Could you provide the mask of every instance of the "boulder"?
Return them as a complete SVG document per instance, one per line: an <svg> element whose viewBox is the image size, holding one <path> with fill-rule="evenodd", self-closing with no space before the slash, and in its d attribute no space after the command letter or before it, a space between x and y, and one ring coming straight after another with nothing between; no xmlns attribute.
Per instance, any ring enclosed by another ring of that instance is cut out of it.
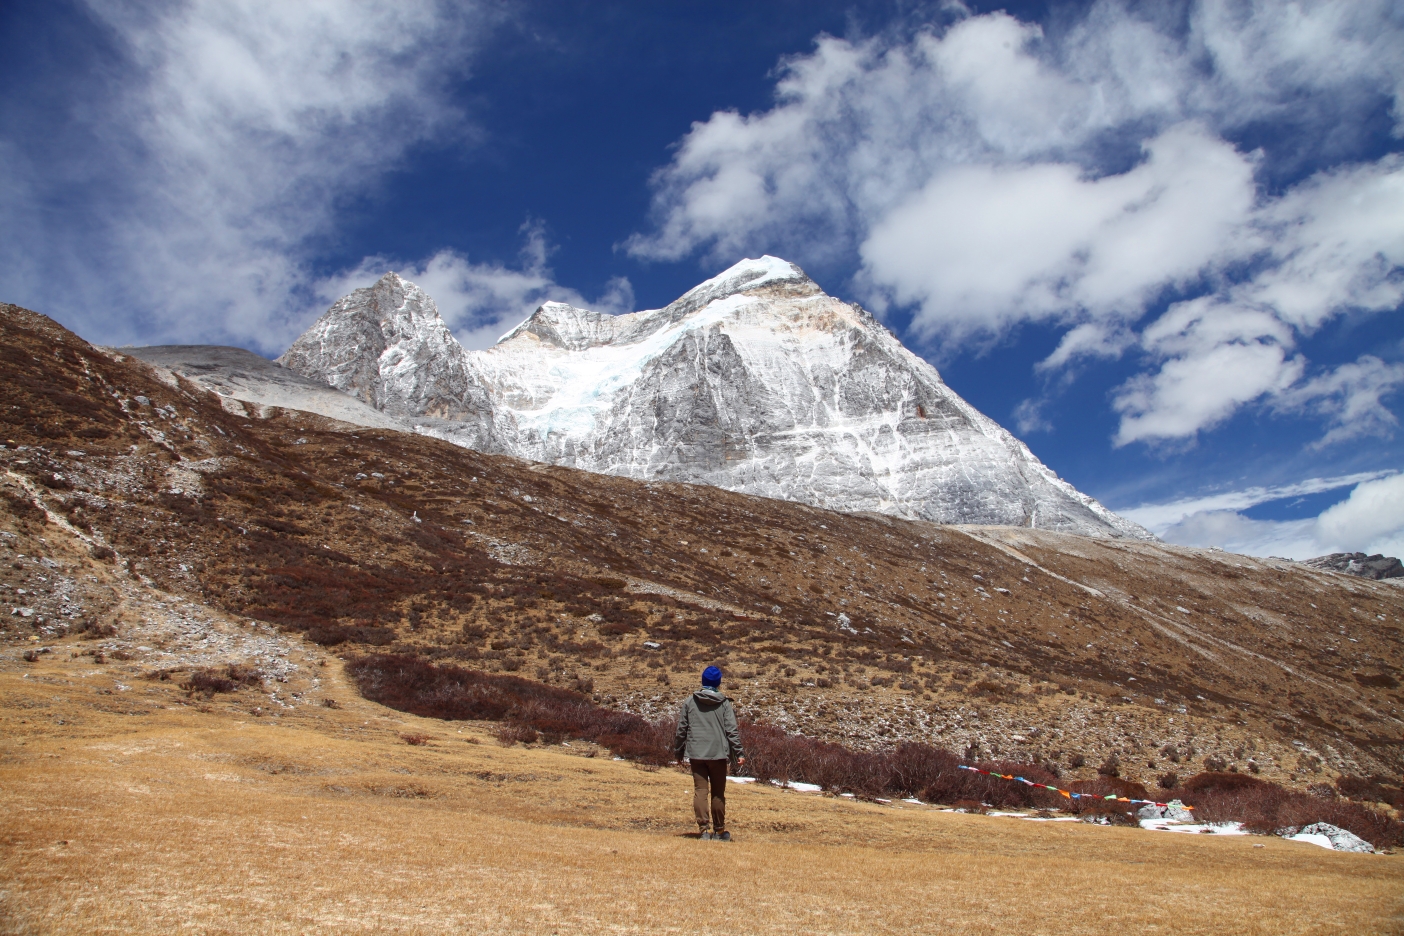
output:
<svg viewBox="0 0 1404 936"><path fill-rule="evenodd" d="M1149 804L1137 811L1137 818L1143 820L1156 820L1176 822L1194 822L1194 817L1192 811L1185 807L1183 803L1177 799L1171 801L1164 806Z"/></svg>
<svg viewBox="0 0 1404 936"><path fill-rule="evenodd" d="M1375 580L1404 577L1404 564L1397 557L1387 557L1381 554L1369 555L1362 553L1336 553L1305 560L1303 563L1314 568L1345 573Z"/></svg>
<svg viewBox="0 0 1404 936"><path fill-rule="evenodd" d="M1285 835L1290 840L1307 842L1340 851L1364 853L1373 853L1374 849L1372 845L1350 832L1328 823L1315 823L1301 828L1293 834ZM1289 828L1280 832L1292 832Z"/></svg>

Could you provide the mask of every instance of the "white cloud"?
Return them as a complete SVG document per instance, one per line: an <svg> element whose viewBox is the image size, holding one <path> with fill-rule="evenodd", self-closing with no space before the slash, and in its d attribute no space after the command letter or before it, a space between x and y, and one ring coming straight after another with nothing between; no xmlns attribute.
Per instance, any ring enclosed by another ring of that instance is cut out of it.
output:
<svg viewBox="0 0 1404 936"><path fill-rule="evenodd" d="M1253 220L1269 250L1268 268L1232 291L1240 300L1272 308L1282 320L1304 331L1312 331L1341 309L1391 310L1404 301L1404 206L1404 158L1392 154L1375 163L1320 173L1262 208Z"/></svg>
<svg viewBox="0 0 1404 936"><path fill-rule="evenodd" d="M4 249L10 294L57 313L97 339L230 340L276 350L292 337L312 295L307 260L316 240L329 235L336 201L399 162L410 148L430 138L473 131L448 102L443 85L465 67L490 18L477 3L450 4L431 0L304 0L177 0L154 5L90 0L92 12L105 25L124 58L112 71L108 99L72 105L98 146L70 157L68 165L31 167L20 195L7 198L6 213L19 213L56 197L51 186L88 178L83 209L45 212L46 226ZM113 306L136 313L114 317Z"/></svg>
<svg viewBox="0 0 1404 936"><path fill-rule="evenodd" d="M1210 261L1225 255L1253 205L1254 191L1251 162L1197 125L1182 123L1146 143L1147 160L1125 174L1088 178L1077 165L1046 163L1016 166L956 166L941 172L875 224L860 248L866 278L901 304L919 306L916 329L948 338L981 331L1001 332L1017 322L1037 319L1134 318L1152 295L1169 284L1196 277Z"/></svg>
<svg viewBox="0 0 1404 936"><path fill-rule="evenodd" d="M549 299L608 314L633 312L634 296L631 283L621 276L608 282L602 295L590 301L575 290L558 285L548 264L549 249L540 226L529 225L524 228L526 238L517 269L498 263L474 263L453 251L442 251L419 263L401 263L385 257L367 257L354 268L318 282L317 295L327 306L356 288L369 285L390 269L424 289L434 300L442 316L461 343L470 350L486 348Z"/></svg>
<svg viewBox="0 0 1404 936"><path fill-rule="evenodd" d="M1319 447L1367 435L1388 435L1398 424L1397 418L1384 404L1382 398L1404 384L1404 364L1389 364L1371 355L1364 355L1354 363L1344 365L1277 395L1273 405L1285 411L1311 411L1325 417L1331 428L1315 446Z"/></svg>
<svg viewBox="0 0 1404 936"><path fill-rule="evenodd" d="M1360 164L1373 114L1390 105L1404 134L1404 24L1390 2L1203 2L1188 5L1184 21L1155 7L1100 2L1055 36L1003 13L964 17L953 25L851 40L820 37L812 53L783 61L774 107L757 114L719 112L694 125L654 180L656 227L626 243L635 256L674 259L697 253L723 263L743 253L778 252L810 265L857 259L859 293L880 312L893 303L912 309L914 333L932 342L989 344L1026 322L1043 321L1065 329L1062 344L1039 368L1048 374L1085 357L1141 352L1148 368L1114 395L1122 420L1117 442L1190 439L1248 405L1324 415L1330 424L1324 443L1392 429L1393 419L1380 401L1389 380L1353 396L1340 389L1372 365L1363 359L1331 371L1313 370L1296 349L1302 337L1350 310L1394 310L1404 298L1404 161L1392 156ZM1139 324L1146 310L1169 291L1206 297L1196 305L1177 304L1147 329ZM1227 142L1246 126L1277 129L1272 145L1250 154ZM1276 196L1266 184L1306 165L1333 165Z"/></svg>
<svg viewBox="0 0 1404 936"><path fill-rule="evenodd" d="M1380 551L1388 544L1398 543L1404 534L1404 475L1395 475L1357 486L1346 500L1330 507L1317 518L1317 525L1322 541L1337 545L1340 551Z"/></svg>
<svg viewBox="0 0 1404 936"><path fill-rule="evenodd" d="M1214 546L1230 552L1259 556L1273 556L1292 559L1306 559L1336 551L1321 546L1316 535L1315 519L1292 521L1263 521L1251 519L1229 510L1194 514L1165 532L1162 537L1165 541L1179 545L1207 547Z"/></svg>
<svg viewBox="0 0 1404 936"><path fill-rule="evenodd" d="M1127 511L1122 514L1146 524L1168 542L1196 546L1216 546L1230 551L1254 555L1303 559L1335 552L1381 553L1398 556L1404 553L1404 474L1393 473L1382 476L1356 476L1347 478L1313 479L1302 484L1275 488L1257 488L1164 505L1151 505ZM1338 488L1343 482L1356 484L1347 497L1313 518L1285 521L1254 520L1237 512L1256 504Z"/></svg>
<svg viewBox="0 0 1404 936"><path fill-rule="evenodd" d="M1123 416L1115 442L1120 445L1143 439L1183 438L1224 421L1243 403L1286 390L1303 374L1302 360L1288 356L1293 339L1289 328L1266 312L1222 304L1210 296L1174 305L1142 333L1142 345L1164 360L1157 372L1132 379L1119 390L1113 405Z"/></svg>
<svg viewBox="0 0 1404 936"><path fill-rule="evenodd" d="M1341 476L1309 479L1294 484L1264 487L1258 486L1181 499L1162 504L1144 504L1133 508L1118 510L1119 514L1138 523L1158 535L1196 514L1220 512L1237 512L1265 503L1335 490L1377 480L1393 474L1389 472L1367 472Z"/></svg>
<svg viewBox="0 0 1404 936"><path fill-rule="evenodd" d="M1254 211L1237 236L1256 247L1260 271L1212 296L1178 304L1141 332L1140 345L1159 369L1131 380L1116 394L1115 407L1122 415L1116 443L1188 438L1223 421L1244 404L1261 400L1278 412L1312 413L1324 417L1329 428L1317 446L1369 435L1388 435L1398 423L1382 399L1404 383L1404 365L1387 364L1371 354L1310 377L1304 361L1293 353L1299 339L1347 310L1378 312L1395 309L1404 299L1404 160L1391 156L1372 164L1321 173Z"/></svg>

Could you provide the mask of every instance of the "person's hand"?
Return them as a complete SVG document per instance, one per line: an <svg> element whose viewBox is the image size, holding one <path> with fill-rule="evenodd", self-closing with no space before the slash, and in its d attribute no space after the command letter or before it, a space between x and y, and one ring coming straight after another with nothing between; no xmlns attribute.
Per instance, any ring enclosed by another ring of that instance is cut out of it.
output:
<svg viewBox="0 0 1404 936"><path fill-rule="evenodd" d="M743 756L737 759L737 766L743 766L746 762L746 758Z"/></svg>

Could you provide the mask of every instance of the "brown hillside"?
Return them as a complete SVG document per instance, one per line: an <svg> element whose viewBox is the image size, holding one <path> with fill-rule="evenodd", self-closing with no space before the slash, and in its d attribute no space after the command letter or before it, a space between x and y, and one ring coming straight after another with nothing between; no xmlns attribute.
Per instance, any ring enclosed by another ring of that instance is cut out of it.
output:
<svg viewBox="0 0 1404 936"><path fill-rule="evenodd" d="M294 411L252 411L131 358L94 348L40 315L7 305L0 308L3 500L0 504L0 585L13 612L1 638L9 666L20 652L68 638L90 653L126 654L134 667L190 668L193 657L139 639L146 622L138 591L194 618L229 615L266 622L337 651L378 648L589 690L600 701L647 714L668 712L706 663L719 662L745 715L859 747L916 738L958 750L1047 761L1067 776L1088 777L1114 756L1122 775L1152 785L1166 772L1194 773L1208 764L1304 787L1343 773L1398 781L1404 762L1400 685L1404 590L1289 563L1150 544L1093 540L1019 529L950 527L831 512L693 486L642 483L483 455L425 437L352 427ZM61 542L89 551L85 559L55 560Z"/></svg>

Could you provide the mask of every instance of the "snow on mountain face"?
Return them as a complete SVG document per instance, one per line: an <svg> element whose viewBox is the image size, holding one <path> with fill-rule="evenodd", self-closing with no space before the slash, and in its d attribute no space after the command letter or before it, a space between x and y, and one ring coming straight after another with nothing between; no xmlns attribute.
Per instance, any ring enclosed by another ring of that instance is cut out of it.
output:
<svg viewBox="0 0 1404 936"><path fill-rule="evenodd" d="M1084 534L1151 538L1147 532L1061 481L1018 440L951 391L932 366L910 352L866 311L828 296L794 264L769 256L740 262L662 309L612 316L549 302L488 350L468 353L453 338L427 294L393 274L340 300L278 360L287 367L342 389L397 417L411 419L416 430L476 449L641 479L691 482L846 511L868 510L935 522L1032 526Z"/></svg>

